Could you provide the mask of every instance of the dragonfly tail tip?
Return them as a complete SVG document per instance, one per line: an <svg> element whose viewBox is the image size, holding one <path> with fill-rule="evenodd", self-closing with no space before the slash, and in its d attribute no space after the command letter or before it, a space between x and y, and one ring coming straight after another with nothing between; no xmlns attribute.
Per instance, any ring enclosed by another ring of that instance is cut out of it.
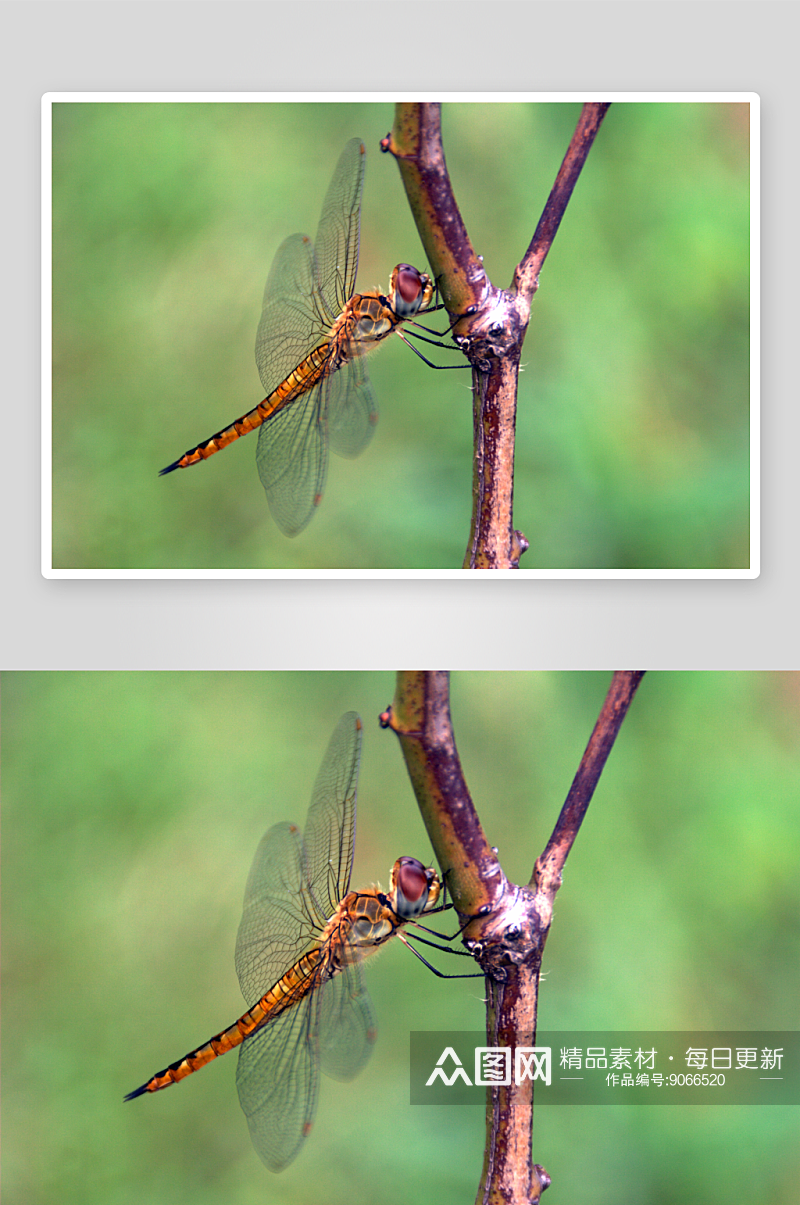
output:
<svg viewBox="0 0 800 1205"><path fill-rule="evenodd" d="M144 1094L146 1091L146 1087L144 1085L129 1093L123 1098L125 1102L129 1101L139 1096Z"/></svg>

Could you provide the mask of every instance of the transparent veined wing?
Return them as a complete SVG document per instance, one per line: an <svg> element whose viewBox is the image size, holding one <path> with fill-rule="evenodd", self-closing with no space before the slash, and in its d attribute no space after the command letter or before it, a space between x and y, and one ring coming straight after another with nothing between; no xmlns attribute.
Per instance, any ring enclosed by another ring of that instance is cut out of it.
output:
<svg viewBox="0 0 800 1205"><path fill-rule="evenodd" d="M306 235L296 234L284 240L277 252L266 283L255 348L256 361L263 386L271 394L305 359L314 348L327 341L331 325L340 311L329 312L318 290L313 246Z"/></svg>
<svg viewBox="0 0 800 1205"><path fill-rule="evenodd" d="M349 889L354 851L357 784L362 740L362 721L355 712L347 712L340 720L332 736L314 785L304 837L309 891L321 909L331 915Z"/></svg>
<svg viewBox="0 0 800 1205"><path fill-rule="evenodd" d="M305 839L295 825L283 822L272 827L260 841L246 885L243 912L236 940L235 965L244 998L252 1007L317 940L322 929L348 891L354 848L356 791L360 757L362 724L355 712L342 716L331 738L316 778L307 820Z"/></svg>
<svg viewBox="0 0 800 1205"><path fill-rule="evenodd" d="M367 1063L375 1036L371 1005L364 989L360 965L347 966L343 973L307 993L300 1002L257 1031L242 1044L237 1070L237 1090L255 1149L269 1170L280 1171L296 1157L310 1130L318 1101L320 1066L331 1078L351 1080Z"/></svg>
<svg viewBox="0 0 800 1205"><path fill-rule="evenodd" d="M364 450L374 433L378 418L378 411L367 373L364 357L355 356L345 368L328 378L326 406L328 422L328 436L331 449L342 457L355 458Z"/></svg>
<svg viewBox="0 0 800 1205"><path fill-rule="evenodd" d="M241 1106L246 1116L253 1144L263 1162L273 1171L280 1171L295 1158L310 1128L318 1100L319 1072L318 1027L319 991L309 992L299 1004L282 1012L275 1020L265 1025L243 1043L237 1067L237 1089Z"/></svg>
<svg viewBox="0 0 800 1205"><path fill-rule="evenodd" d="M236 973L247 1005L254 1005L314 943L341 899L346 896L352 869L355 834L355 800L361 744L361 720L350 711L337 724L315 781L303 840L296 824L275 824L261 840L248 877L235 954Z"/></svg>
<svg viewBox="0 0 800 1205"><path fill-rule="evenodd" d="M321 1066L326 1075L341 1081L347 1081L355 1077L363 1068L369 1059L377 1034L377 1029L371 1002L364 984L362 967L358 962L346 967L345 971L327 984L319 1002L319 1045Z"/></svg>
<svg viewBox="0 0 800 1205"><path fill-rule="evenodd" d="M353 302L359 250L360 211L365 165L365 148L360 139L352 139L341 154L324 200L315 247L305 234L292 235L279 247L266 283L255 349L258 371L268 396L258 405L188 451L161 471L161 476L203 461L259 426L257 466L273 516L286 535L295 537L308 524L323 495L330 447L344 456L354 457L367 445L377 416L364 366L351 363L357 351L352 339L359 304Z"/></svg>
<svg viewBox="0 0 800 1205"><path fill-rule="evenodd" d="M356 357L337 372L323 378L318 384L272 416L260 429L256 454L257 467L273 518L287 536L296 536L306 527L323 497L331 447L337 454L350 458L358 456L372 438L378 412L362 358Z"/></svg>
<svg viewBox="0 0 800 1205"><path fill-rule="evenodd" d="M293 235L279 249L268 278L256 343L256 359L262 383L268 392L275 390L316 348L326 349L331 327L354 289L358 255L359 208L363 181L363 154L354 159L355 148L364 146L356 139L345 148L327 195L320 224L322 262L306 235ZM288 537L297 535L306 527L324 493L330 448L344 456L354 458L367 446L377 421L377 411L363 360L356 356L342 367L323 374L315 385L286 404L260 427L256 456L257 468L274 519Z"/></svg>
<svg viewBox="0 0 800 1205"><path fill-rule="evenodd" d="M329 311L339 312L354 292L358 265L360 234L360 216L366 156L365 145L356 137L347 143L339 159L326 195L317 231L315 246L318 286Z"/></svg>
<svg viewBox="0 0 800 1205"><path fill-rule="evenodd" d="M296 826L282 823L271 828L260 842L246 886L243 913L236 940L235 965L241 989L248 1006L255 1004L315 942L327 918L318 911L305 882L305 862L302 839Z"/></svg>
<svg viewBox="0 0 800 1205"><path fill-rule="evenodd" d="M270 393L328 336L331 326L355 291L359 249L360 213L365 163L365 148L360 139L353 139L343 149L325 198L315 246L303 233L290 236L278 249L264 291L261 317L256 338L256 361L264 388Z"/></svg>
<svg viewBox="0 0 800 1205"><path fill-rule="evenodd" d="M236 967L242 989L251 1002L265 994L319 938L320 930L348 891L353 857L356 790L361 744L361 720L353 712L341 718L331 739L315 783L307 821L305 842L294 825L282 824L270 829L259 846L246 888L244 910L236 947ZM359 964L346 965L342 974L330 979L324 952L317 969L295 985L294 999L287 997L284 1009L243 1041L237 1071L237 1089L255 1147L266 1166L277 1172L293 1160L310 1128L317 1104L319 1068L339 1079L351 1079L367 1062L376 1031Z"/></svg>
<svg viewBox="0 0 800 1205"><path fill-rule="evenodd" d="M261 427L256 452L257 467L273 518L286 536L294 537L306 528L324 494L329 456L329 442L325 412L325 380L277 413Z"/></svg>

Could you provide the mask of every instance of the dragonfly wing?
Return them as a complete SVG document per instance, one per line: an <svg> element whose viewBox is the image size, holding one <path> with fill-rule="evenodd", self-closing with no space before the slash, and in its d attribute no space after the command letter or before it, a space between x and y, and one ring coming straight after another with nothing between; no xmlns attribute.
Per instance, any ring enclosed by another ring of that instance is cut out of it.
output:
<svg viewBox="0 0 800 1205"><path fill-rule="evenodd" d="M255 1149L266 1166L274 1172L280 1171L295 1158L310 1128L316 1110L319 1078L319 1000L320 990L307 995L299 1004L284 1011L273 1021L266 1023L242 1043L237 1069L237 1090Z"/></svg>
<svg viewBox="0 0 800 1205"><path fill-rule="evenodd" d="M329 457L326 403L327 378L277 412L261 426L256 453L257 468L274 519L286 536L297 536L308 524L323 495Z"/></svg>
<svg viewBox="0 0 800 1205"><path fill-rule="evenodd" d="M307 526L323 496L329 460L329 447L342 456L353 458L365 448L371 438L377 419L377 409L364 365L360 358L355 358L341 369L325 377L314 387L277 411L260 428L256 457L258 470L273 518L286 536L294 537Z"/></svg>
<svg viewBox="0 0 800 1205"><path fill-rule="evenodd" d="M301 234L295 234L286 239L278 249L265 286L261 316L256 338L255 356L262 383L268 394L273 392L307 356L311 350L324 341L338 312L327 313L317 293L317 269L311 240Z"/></svg>
<svg viewBox="0 0 800 1205"><path fill-rule="evenodd" d="M321 1069L334 1079L346 1081L355 1077L365 1066L371 1054L377 1032L372 1005L363 983L363 973L360 964L356 963L345 968L344 972L326 985L320 1006L319 1042Z"/></svg>
<svg viewBox="0 0 800 1205"><path fill-rule="evenodd" d="M305 886L306 872L302 838L296 826L283 822L270 829L259 844L246 886L243 913L237 936L235 955L236 971L245 1000L250 1007L267 992L314 942L328 917L319 913Z"/></svg>
<svg viewBox="0 0 800 1205"><path fill-rule="evenodd" d="M329 312L338 313L354 293L358 262L360 231L360 214L366 155L363 142L357 138L348 141L339 159L325 198L315 243L318 289L325 301Z"/></svg>
<svg viewBox="0 0 800 1205"><path fill-rule="evenodd" d="M356 795L362 736L362 723L356 712L347 712L340 720L331 738L315 782L304 836L308 887L320 910L330 916L348 891L354 851Z"/></svg>
<svg viewBox="0 0 800 1205"><path fill-rule="evenodd" d="M306 236L298 234L287 239L278 250L266 284L255 352L261 381L269 395L316 349L326 345L332 326L353 293L358 262L361 196L363 189L365 148L358 138L346 145L328 188L318 229L316 249ZM296 536L306 527L322 497L327 473L329 437L337 453L354 457L368 443L376 412L363 366L352 364L323 377L315 387L289 401L261 426L257 451L257 466L273 517L285 535Z"/></svg>
<svg viewBox="0 0 800 1205"><path fill-rule="evenodd" d="M328 431L330 447L339 455L349 458L357 457L369 443L377 423L378 413L363 357L355 356L347 366L329 378L327 403L328 413Z"/></svg>
<svg viewBox="0 0 800 1205"><path fill-rule="evenodd" d="M245 889L243 912L236 940L235 965L242 991L249 1006L258 1001L311 946L349 888L355 835L355 803L361 744L361 719L351 711L342 716L330 740L313 788L304 840L295 824L281 823L271 827L259 843Z"/></svg>

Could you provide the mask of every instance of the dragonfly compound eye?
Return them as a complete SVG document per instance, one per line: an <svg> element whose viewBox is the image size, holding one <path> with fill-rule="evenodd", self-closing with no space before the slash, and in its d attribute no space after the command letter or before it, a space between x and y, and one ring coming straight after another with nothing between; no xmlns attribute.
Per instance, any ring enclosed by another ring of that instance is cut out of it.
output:
<svg viewBox="0 0 800 1205"><path fill-rule="evenodd" d="M423 912L428 901L431 881L430 872L415 858L405 857L398 860L394 868L393 883L396 893L396 911L398 915L408 919L419 915Z"/></svg>
<svg viewBox="0 0 800 1205"><path fill-rule="evenodd" d="M392 285L395 296L395 312L402 317L409 317L418 311L422 303L424 288L424 283L422 275L415 267L405 264L400 264L395 268L392 279Z"/></svg>
<svg viewBox="0 0 800 1205"><path fill-rule="evenodd" d="M398 267L397 287L405 303L410 304L416 301L422 289L422 278L418 270L412 266L403 264Z"/></svg>

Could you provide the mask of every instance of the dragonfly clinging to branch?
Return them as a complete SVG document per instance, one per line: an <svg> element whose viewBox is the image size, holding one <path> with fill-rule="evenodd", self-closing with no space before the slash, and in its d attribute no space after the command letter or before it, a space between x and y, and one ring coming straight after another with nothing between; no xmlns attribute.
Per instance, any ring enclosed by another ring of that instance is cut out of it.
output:
<svg viewBox="0 0 800 1205"><path fill-rule="evenodd" d="M292 823L276 824L262 838L248 879L235 953L236 972L244 995L251 1007L233 1024L126 1095L127 1100L171 1086L236 1046L241 1046L237 1072L237 1088L255 1148L268 1169L279 1172L294 1159L311 1128L317 1101L320 1069L336 1079L351 1080L367 1063L377 1031L362 975L362 961L396 935L408 945L403 930L423 916L440 910L441 881L436 871L412 857L401 857L393 865L389 890L384 893L377 885L363 891L350 891L356 820L356 794L362 726L356 713L346 713L337 726L316 779L304 834Z"/></svg>
<svg viewBox="0 0 800 1205"><path fill-rule="evenodd" d="M266 284L256 342L256 361L267 396L253 409L185 453L161 471L161 475L201 462L256 428L260 428L256 457L259 474L275 521L287 536L295 536L307 526L323 496L330 448L341 456L354 458L367 446L377 421L377 410L364 361L365 354L394 332L403 338L402 325L428 310L435 291L430 276L407 264L398 264L392 272L388 291L354 292L359 254L360 214L366 151L361 139L353 139L344 147L327 192L315 242L300 233L287 238L278 250Z"/></svg>

